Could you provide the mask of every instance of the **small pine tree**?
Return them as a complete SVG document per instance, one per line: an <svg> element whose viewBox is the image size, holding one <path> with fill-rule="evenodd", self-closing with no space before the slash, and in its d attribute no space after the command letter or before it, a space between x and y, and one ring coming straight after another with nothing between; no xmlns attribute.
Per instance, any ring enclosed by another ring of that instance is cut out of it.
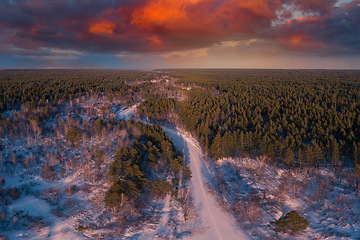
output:
<svg viewBox="0 0 360 240"><path fill-rule="evenodd" d="M73 128L69 128L66 133L66 140L68 140L73 146L74 144L75 143L80 144L81 137L81 133L80 133Z"/></svg>
<svg viewBox="0 0 360 240"><path fill-rule="evenodd" d="M9 127L12 123L12 119L10 117L6 119L6 123Z"/></svg>
<svg viewBox="0 0 360 240"><path fill-rule="evenodd" d="M299 213L295 211L292 211L286 214L286 215L275 222L276 226L275 231L277 232L290 230L291 234L295 234L301 231L307 230L306 229L310 222L303 217L301 217Z"/></svg>
<svg viewBox="0 0 360 240"><path fill-rule="evenodd" d="M192 173L189 167L187 165L185 168L184 177L185 175L185 180L188 180L192 178Z"/></svg>
<svg viewBox="0 0 360 240"><path fill-rule="evenodd" d="M25 103L26 109L27 107L30 111L31 110L36 108L36 106L35 102L31 101L33 102L29 102L29 101Z"/></svg>
<svg viewBox="0 0 360 240"><path fill-rule="evenodd" d="M44 107L42 111L43 114L47 117L51 116L50 115L50 111L48 107Z"/></svg>
<svg viewBox="0 0 360 240"><path fill-rule="evenodd" d="M105 124L106 126L106 121L102 119L100 119L95 122L97 131L101 132L102 129Z"/></svg>
<svg viewBox="0 0 360 240"><path fill-rule="evenodd" d="M164 179L159 179L150 183L151 189L151 190L153 197L158 198L162 198L166 196L171 190L171 184Z"/></svg>

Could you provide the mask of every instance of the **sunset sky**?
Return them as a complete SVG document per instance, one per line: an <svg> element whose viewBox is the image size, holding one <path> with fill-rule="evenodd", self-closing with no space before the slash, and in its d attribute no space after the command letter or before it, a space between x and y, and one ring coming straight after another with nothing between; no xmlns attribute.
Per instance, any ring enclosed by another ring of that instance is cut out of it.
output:
<svg viewBox="0 0 360 240"><path fill-rule="evenodd" d="M0 0L0 68L115 68L138 69L199 67L232 68L301 68L360 69L360 0L200 0Z"/></svg>

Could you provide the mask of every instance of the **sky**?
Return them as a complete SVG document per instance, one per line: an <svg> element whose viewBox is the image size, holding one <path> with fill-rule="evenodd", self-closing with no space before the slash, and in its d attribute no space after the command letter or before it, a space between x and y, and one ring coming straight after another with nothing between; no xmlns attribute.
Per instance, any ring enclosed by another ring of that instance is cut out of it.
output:
<svg viewBox="0 0 360 240"><path fill-rule="evenodd" d="M341 69L360 69L360 0L95 0L0 0L0 68L82 68L127 69L194 68L267 68L286 69L290 68Z"/></svg>

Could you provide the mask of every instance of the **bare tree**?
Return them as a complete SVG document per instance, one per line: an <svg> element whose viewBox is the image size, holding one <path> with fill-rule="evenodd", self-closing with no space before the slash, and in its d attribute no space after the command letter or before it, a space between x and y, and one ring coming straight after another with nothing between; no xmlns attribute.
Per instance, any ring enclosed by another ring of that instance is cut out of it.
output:
<svg viewBox="0 0 360 240"><path fill-rule="evenodd" d="M100 210L104 209L105 205L104 204L103 198L104 200L104 195L103 191L101 191L97 193L92 200L93 205L99 210Z"/></svg>
<svg viewBox="0 0 360 240"><path fill-rule="evenodd" d="M260 199L259 198L255 196L257 195L253 193L252 194L243 199L238 199L233 206L234 211L237 216L242 219L244 219L248 221L254 225L261 221L263 213L258 199Z"/></svg>
<svg viewBox="0 0 360 240"><path fill-rule="evenodd" d="M77 188L76 186L72 184L68 184L65 189L65 191L66 195L70 196L74 194L76 192Z"/></svg>
<svg viewBox="0 0 360 240"><path fill-rule="evenodd" d="M60 163L60 158L59 157L54 155L53 153L50 158L50 163L51 161L52 166L54 166Z"/></svg>
<svg viewBox="0 0 360 240"><path fill-rule="evenodd" d="M84 170L85 174L85 178L89 181L92 182L93 179L92 172L91 164L89 163L85 163Z"/></svg>
<svg viewBox="0 0 360 240"><path fill-rule="evenodd" d="M356 175L352 172L350 172L348 171L345 176L346 176L346 179L349 185L349 188L354 188L356 185Z"/></svg>
<svg viewBox="0 0 360 240"><path fill-rule="evenodd" d="M13 151L11 158L12 163L15 164L16 164L18 160L17 156Z"/></svg>
<svg viewBox="0 0 360 240"><path fill-rule="evenodd" d="M41 134L42 133L42 129L39 125L35 120L30 120L30 124L35 136L35 140L37 140Z"/></svg>
<svg viewBox="0 0 360 240"><path fill-rule="evenodd" d="M26 169L27 168L29 167L29 163L30 161L28 157L25 157L23 162Z"/></svg>
<svg viewBox="0 0 360 240"><path fill-rule="evenodd" d="M30 156L30 163L33 163L34 159L33 153L31 153Z"/></svg>
<svg viewBox="0 0 360 240"><path fill-rule="evenodd" d="M190 188L188 188L182 187L184 188L180 188L179 193L180 202L182 209L183 207L184 219L186 220L191 219L197 216L197 215L193 201L191 196L191 192Z"/></svg>
<svg viewBox="0 0 360 240"><path fill-rule="evenodd" d="M318 188L319 189L315 190L315 198L314 200L320 203L322 203L325 197L327 196L329 187L331 183L329 179L321 179L317 182L317 186Z"/></svg>

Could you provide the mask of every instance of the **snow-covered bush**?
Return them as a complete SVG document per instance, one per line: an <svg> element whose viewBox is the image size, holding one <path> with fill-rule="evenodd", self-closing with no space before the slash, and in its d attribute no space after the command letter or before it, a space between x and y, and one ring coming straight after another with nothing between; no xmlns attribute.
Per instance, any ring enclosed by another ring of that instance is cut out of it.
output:
<svg viewBox="0 0 360 240"><path fill-rule="evenodd" d="M53 205L56 205L59 201L61 198L61 189L60 191L59 187L53 187L51 186L45 189L44 190L42 194L42 198L47 201Z"/></svg>

